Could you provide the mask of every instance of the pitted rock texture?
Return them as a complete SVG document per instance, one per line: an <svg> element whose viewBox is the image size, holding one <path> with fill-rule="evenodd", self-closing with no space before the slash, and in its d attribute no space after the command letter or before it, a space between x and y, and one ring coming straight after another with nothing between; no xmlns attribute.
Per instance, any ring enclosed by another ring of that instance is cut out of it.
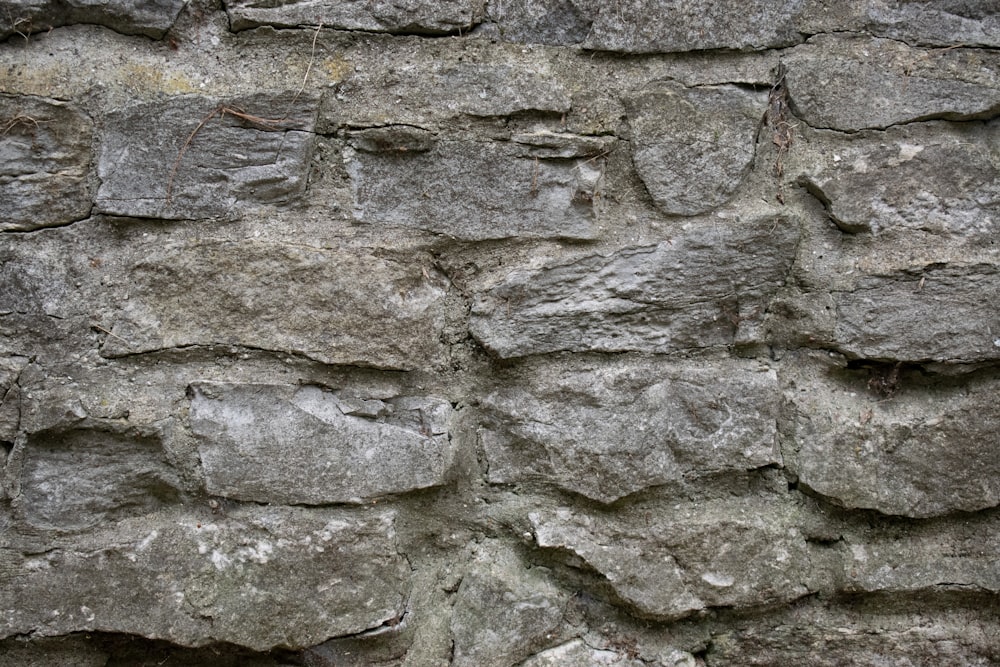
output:
<svg viewBox="0 0 1000 667"><path fill-rule="evenodd" d="M243 0L131 3L73 0L0 2L0 665L475 667L1000 664L1000 485L1000 247L1000 67L996 3L985 0L615 0Z"/></svg>

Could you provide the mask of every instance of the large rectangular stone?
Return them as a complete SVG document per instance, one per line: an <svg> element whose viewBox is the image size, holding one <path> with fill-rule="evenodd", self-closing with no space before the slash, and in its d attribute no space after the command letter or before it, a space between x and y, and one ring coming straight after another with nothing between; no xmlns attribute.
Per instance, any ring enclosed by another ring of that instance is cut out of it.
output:
<svg viewBox="0 0 1000 667"><path fill-rule="evenodd" d="M479 436L488 468L487 479L494 483L514 483L541 478L561 488L606 503L654 486L727 471L740 471L782 463L777 441L778 391L776 372L752 363L720 362L711 367L624 361L520 370L517 382L488 394L480 403L484 412Z"/></svg>
<svg viewBox="0 0 1000 667"><path fill-rule="evenodd" d="M70 544L51 548L42 553L24 554L9 547L3 550L0 596L0 638L29 633L44 636L96 631L131 634L189 645L229 642L262 651L278 647L305 648L335 637L373 629L402 617L408 597L410 570L406 558L397 552L393 512L370 512L360 515L325 510L250 506L220 514L192 509L128 520Z"/></svg>
<svg viewBox="0 0 1000 667"><path fill-rule="evenodd" d="M430 397L358 397L349 390L329 391L314 385L227 385L201 383L193 386L190 413L191 429L199 438L199 450L208 493L253 502L295 504L361 503L385 495L402 493L443 483L456 453L448 433L451 405L443 400Z"/></svg>
<svg viewBox="0 0 1000 667"><path fill-rule="evenodd" d="M224 0L232 30L237 31L268 25L283 28L321 25L328 28L348 30L393 33L444 34L469 30L482 19L484 0L393 0L340 0L336 2L320 3L307 0L285 0L279 4L257 0Z"/></svg>
<svg viewBox="0 0 1000 667"><path fill-rule="evenodd" d="M625 248L610 255L592 255L531 270L512 270L501 283L475 298L470 326L473 335L491 352L504 358L558 351L639 351L660 353L731 345L738 339L747 343L758 336L753 325L761 320L773 293L782 285L795 256L799 235L798 224L792 219L778 217L736 222L711 220L684 226L674 237L657 245Z"/></svg>

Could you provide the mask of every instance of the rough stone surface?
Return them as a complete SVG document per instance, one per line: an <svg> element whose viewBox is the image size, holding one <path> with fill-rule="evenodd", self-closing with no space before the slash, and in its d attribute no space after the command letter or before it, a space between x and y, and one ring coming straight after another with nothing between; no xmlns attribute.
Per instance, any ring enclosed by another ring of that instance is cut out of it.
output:
<svg viewBox="0 0 1000 667"><path fill-rule="evenodd" d="M676 215L694 215L711 210L729 199L742 182L754 158L755 135L765 108L765 99L732 86L695 89L687 89L671 84L662 84L642 91L628 101L627 106L633 137L633 157L636 169L654 201L666 213Z"/></svg>
<svg viewBox="0 0 1000 667"><path fill-rule="evenodd" d="M198 97L137 106L112 115L98 160L98 174L102 182L95 202L99 212L114 215L171 219L200 218L225 215L238 206L281 203L293 199L303 191L313 138L316 99L289 94L281 96L259 96L251 100L216 101Z"/></svg>
<svg viewBox="0 0 1000 667"><path fill-rule="evenodd" d="M376 153L364 150L348 156L347 170L351 174L356 217L363 222L419 228L460 239L475 240L515 237L556 237L591 239L596 236L592 201L599 191L600 169L587 158L570 161L565 159L549 160L528 155L518 146L500 146L470 142L443 142L425 150L416 138L403 140L397 137L394 143L381 142ZM361 145L367 148L373 140L369 131Z"/></svg>
<svg viewBox="0 0 1000 667"><path fill-rule="evenodd" d="M838 381L831 376L794 377L786 395L795 409L794 439L785 450L787 466L797 474L800 483L846 507L875 509L887 514L922 517L994 507L1000 503L1000 476L996 467L1000 441L997 437L997 413L992 409L998 387L996 381L979 381L958 387L943 378L929 387L919 371L888 364L854 372ZM961 466L950 465L956 459L964 462Z"/></svg>
<svg viewBox="0 0 1000 667"><path fill-rule="evenodd" d="M8 0L4 4L4 15L0 21L0 40L16 35L27 40L31 34L49 30L55 27L80 23L91 23L101 25L121 33L149 36L159 40L173 24L186 4L183 0L155 0L138 3L122 0L101 1L95 0Z"/></svg>
<svg viewBox="0 0 1000 667"><path fill-rule="evenodd" d="M247 501L286 504L360 503L373 498L442 484L453 460L454 450L447 433L451 406L444 400L427 397L361 397L349 390L327 391L315 386L195 384L190 413L192 431L200 438L199 450L209 493Z"/></svg>
<svg viewBox="0 0 1000 667"><path fill-rule="evenodd" d="M865 5L865 15L867 28L877 35L912 43L940 46L1000 46L1000 11L992 0L960 0L904 2L888 0L869 0Z"/></svg>
<svg viewBox="0 0 1000 667"><path fill-rule="evenodd" d="M885 128L892 125L931 118L963 119L993 117L1000 109L1000 57L995 52L972 49L927 50L915 48L887 39L820 35L811 39L808 44L794 49L784 61L788 67L786 79L794 112L811 126L849 131L871 128Z"/></svg>
<svg viewBox="0 0 1000 667"><path fill-rule="evenodd" d="M804 4L801 0L753 0L749 2L706 2L692 3L679 0L629 0L622 2L601 4L584 44L584 48L629 53L649 53L721 49L759 49L788 46L796 43L802 39L796 28L796 22Z"/></svg>
<svg viewBox="0 0 1000 667"><path fill-rule="evenodd" d="M810 555L803 535L796 529L790 512L784 508L716 502L677 507L669 516L658 516L633 522L622 518L616 521L563 508L551 513L533 513L529 518L539 547L564 550L577 557L605 579L618 598L641 615L661 619L677 619L714 606L745 608L794 600L809 593Z"/></svg>
<svg viewBox="0 0 1000 667"><path fill-rule="evenodd" d="M454 644L454 665L461 667L499 667L518 663L539 649L550 645L563 634L561 628L567 595L546 581L543 570L536 568L526 570L513 553L503 551L497 552L481 549L476 555L469 573L464 576L458 590L451 627Z"/></svg>
<svg viewBox="0 0 1000 667"><path fill-rule="evenodd" d="M11 583L0 594L5 637L29 631L39 636L91 631L128 633L190 645L202 645L212 641L229 642L261 650L274 646L305 647L332 637L374 628L402 614L408 592L409 566L396 549L392 513L379 513L357 516L325 511L264 507L241 509L226 516L180 511L126 521L76 544L62 545L39 554L19 555L6 548L3 578Z"/></svg>
<svg viewBox="0 0 1000 667"><path fill-rule="evenodd" d="M92 207L91 185L88 178L91 160L92 121L82 112L71 105L53 100L0 94L0 180L0 196L4 203L4 216L0 223L0 231L14 230L23 231L66 224L86 218Z"/></svg>
<svg viewBox="0 0 1000 667"><path fill-rule="evenodd" d="M731 344L766 309L769 295L782 283L793 258L799 234L794 220L777 217L744 222L714 221L692 224L672 239L653 246L626 248L610 256L588 256L569 263L552 265L540 270L511 272L505 281L474 301L470 331L492 353L505 358L563 350L637 351L666 352Z"/></svg>
<svg viewBox="0 0 1000 667"><path fill-rule="evenodd" d="M388 1L348 0L335 3L319 4L303 0L294 0L278 3L255 0L226 0L225 4L232 29L238 31L266 25L285 28L289 27L318 26L347 30L399 33L413 33L433 35L469 31L482 17L484 0L398 0Z"/></svg>
<svg viewBox="0 0 1000 667"><path fill-rule="evenodd" d="M539 653L523 663L522 667L589 667L598 665L609 667L642 667L645 663L637 659L630 658L621 652L600 648L593 648L580 639L575 639L566 643Z"/></svg>
<svg viewBox="0 0 1000 667"><path fill-rule="evenodd" d="M824 203L834 224L844 232L899 236L919 232L984 245L995 240L1000 223L1000 160L989 149L988 138L993 130L986 126L952 128L941 124L896 127L885 133L874 133L848 145L841 142L826 161L813 165L812 172L801 176L800 181Z"/></svg>
<svg viewBox="0 0 1000 667"><path fill-rule="evenodd" d="M607 503L650 487L727 470L743 470L781 463L776 428L778 409L777 377L773 370L744 364L727 365L710 371L697 367L665 367L644 362L612 366L598 365L571 370L543 368L518 374L526 380L521 386L506 386L485 397L481 404L486 413L480 435L491 483L508 483L542 477L559 487ZM566 395L577 399L567 406Z"/></svg>

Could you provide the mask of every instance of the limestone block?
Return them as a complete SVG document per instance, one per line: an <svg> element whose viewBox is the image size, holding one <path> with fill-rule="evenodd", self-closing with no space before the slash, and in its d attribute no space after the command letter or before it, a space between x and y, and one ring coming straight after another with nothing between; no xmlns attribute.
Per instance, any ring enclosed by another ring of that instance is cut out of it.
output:
<svg viewBox="0 0 1000 667"><path fill-rule="evenodd" d="M935 1L929 0L901 2L897 0L868 0L865 4L865 17L868 30L874 34L909 43L950 46L954 45L1000 47L1000 10L993 0L957 0Z"/></svg>
<svg viewBox="0 0 1000 667"><path fill-rule="evenodd" d="M44 227L62 225L88 217L93 203L89 178L93 124L89 117L70 104L36 97L0 94L0 200L4 202L0 222L0 231L27 231Z"/></svg>
<svg viewBox="0 0 1000 667"><path fill-rule="evenodd" d="M988 127L957 127L944 123L920 123L892 128L884 132L866 133L851 141L832 143L824 153L825 158L812 163L799 180L824 203L834 224L847 233L895 234L900 235L918 232L984 245L992 244L1000 230L1000 156L990 152Z"/></svg>
<svg viewBox="0 0 1000 667"><path fill-rule="evenodd" d="M27 556L8 549L3 555L6 585L0 589L0 615L4 637L30 632L37 637L92 631L126 633L193 646L225 641L262 651L277 647L304 648L333 637L361 632L398 619L403 614L409 593L410 569L405 558L397 553L393 512L369 512L359 515L327 510L249 506L218 515L195 509L150 515L95 532L77 542Z"/></svg>
<svg viewBox="0 0 1000 667"><path fill-rule="evenodd" d="M526 568L512 551L504 547L479 549L457 592L451 623L454 651L453 665L457 667L504 667L518 663L536 651L558 642L563 635L563 615L568 596L549 581L543 568Z"/></svg>
<svg viewBox="0 0 1000 667"><path fill-rule="evenodd" d="M399 124L430 126L444 119L466 116L485 118L511 115L521 112L568 113L572 105L570 88L553 66L552 55L540 47L494 44L486 40L464 40L453 48L443 48L440 42L414 38L397 38L399 45L379 59L346 67L333 94L326 96L321 111L322 127L354 129Z"/></svg>
<svg viewBox="0 0 1000 667"><path fill-rule="evenodd" d="M848 508L871 508L887 514L921 517L984 509L1000 504L1000 412L996 404L999 382L980 380L957 386L920 387L911 373L897 371L899 387L888 400L862 386L845 386L820 379L795 381L796 390L787 392L795 411L796 429L793 443L785 449L787 466L799 476L800 483ZM872 372L887 374L895 372L890 367Z"/></svg>
<svg viewBox="0 0 1000 667"><path fill-rule="evenodd" d="M168 463L160 440L151 434L139 435L82 428L74 428L61 431L35 433L28 438L20 465L20 492L15 501L18 516L34 529L43 530L77 531L105 524L125 516L150 513L181 501L177 476Z"/></svg>
<svg viewBox="0 0 1000 667"><path fill-rule="evenodd" d="M687 88L671 83L658 83L644 89L625 102L633 135L633 158L636 169L657 206L666 213L674 215L696 215L713 209L729 200L742 182L752 163L757 130L766 107L766 96L762 93L751 93L734 86Z"/></svg>
<svg viewBox="0 0 1000 667"><path fill-rule="evenodd" d="M493 354L504 358L558 351L641 351L658 353L730 345L738 338L746 341L757 336L752 325L761 317L773 292L782 284L795 255L800 232L795 220L778 217L736 222L729 220L702 221L685 226L670 240L651 246L629 247L606 256L592 255L531 270L512 270L504 281L474 299L470 324L471 333Z"/></svg>
<svg viewBox="0 0 1000 667"><path fill-rule="evenodd" d="M257 0L224 0L232 30L237 31L268 25L283 28L321 25L327 28L375 32L429 34L434 35L468 31L482 19L484 0L346 0L330 3L318 3L307 0L287 0L279 4Z"/></svg>
<svg viewBox="0 0 1000 667"><path fill-rule="evenodd" d="M427 270L358 251L342 251L272 243L207 240L166 244L151 248L116 279L129 281L129 298L114 315L101 353L111 357L188 345L232 345L298 353L323 362L391 368L414 368L428 365L439 353L438 333L443 325L443 289Z"/></svg>
<svg viewBox="0 0 1000 667"><path fill-rule="evenodd" d="M24 36L59 26L86 23L102 25L121 33L143 35L159 39L172 26L186 3L182 0L154 0L142 2L133 2L128 0L8 0L4 3L5 14L0 21L0 40L15 35Z"/></svg>
<svg viewBox="0 0 1000 667"><path fill-rule="evenodd" d="M806 44L792 50L785 60L787 67L786 81L794 113L811 126L848 131L886 127L896 124L932 118L959 120L990 117L1000 111L1000 55L989 51L962 49L930 51L916 48L889 39L817 35Z"/></svg>
<svg viewBox="0 0 1000 667"><path fill-rule="evenodd" d="M234 209L263 204L279 204L295 199L304 189L313 143L313 131L318 100L315 95L259 94L251 98L221 101L196 96L171 98L166 101L139 105L109 114L98 159L98 171L101 181L96 200L97 211L111 215L173 219L195 219L226 215Z"/></svg>
<svg viewBox="0 0 1000 667"><path fill-rule="evenodd" d="M809 593L808 582L815 577L805 539L794 524L792 509L758 500L704 502L677 506L669 515L646 513L641 519L590 515L563 507L553 512L534 512L529 515L537 545L570 553L605 578L617 597L639 615L666 620L681 618L711 607L745 608L792 601Z"/></svg>
<svg viewBox="0 0 1000 667"><path fill-rule="evenodd" d="M488 3L487 11L490 21L496 25L502 39L513 42L568 46L582 43L590 31L594 16L598 13L601 4L600 0L506 0L501 3Z"/></svg>
<svg viewBox="0 0 1000 667"><path fill-rule="evenodd" d="M596 236L592 200L597 193L601 171L593 160L541 159L527 155L520 146L495 142L441 141L427 151L395 147L375 152L359 151L347 154L347 170L351 174L355 218L366 223L418 228L466 240L480 240L513 237L556 237L590 239Z"/></svg>
<svg viewBox="0 0 1000 667"><path fill-rule="evenodd" d="M455 455L447 430L452 409L448 402L430 397L362 398L345 391L326 391L314 385L224 385L200 383L192 386L190 424L196 435L208 493L260 503L302 504L361 503L384 495L401 493L442 484Z"/></svg>
<svg viewBox="0 0 1000 667"><path fill-rule="evenodd" d="M479 436L488 467L487 479L494 483L511 483L542 478L564 489L607 503L655 485L731 470L738 471L782 463L777 441L778 390L776 372L751 364L727 362L705 366L621 362L568 369L544 369L520 375L521 381L493 392L480 401L485 415Z"/></svg>
<svg viewBox="0 0 1000 667"><path fill-rule="evenodd" d="M801 0L734 0L691 2L684 0L625 0L618 2L601 4L583 46L588 49L634 53L650 53L721 49L755 50L787 46L800 42L801 36L797 29L797 20L805 3Z"/></svg>
<svg viewBox="0 0 1000 667"><path fill-rule="evenodd" d="M980 264L968 267L946 265L940 268L933 265L909 272L860 277L853 290L832 293L837 322L833 334L834 347L853 358L925 362L972 363L1000 358L1000 276L995 265Z"/></svg>

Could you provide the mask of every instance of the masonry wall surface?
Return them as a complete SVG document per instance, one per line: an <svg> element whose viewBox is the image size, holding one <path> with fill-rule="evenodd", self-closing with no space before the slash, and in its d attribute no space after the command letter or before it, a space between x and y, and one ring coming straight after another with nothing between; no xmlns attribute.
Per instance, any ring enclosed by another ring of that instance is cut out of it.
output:
<svg viewBox="0 0 1000 667"><path fill-rule="evenodd" d="M1000 665L1000 12L993 0L614 0L344 0L327 2L6 0L0 8L0 665L258 665L457 666Z"/></svg>

